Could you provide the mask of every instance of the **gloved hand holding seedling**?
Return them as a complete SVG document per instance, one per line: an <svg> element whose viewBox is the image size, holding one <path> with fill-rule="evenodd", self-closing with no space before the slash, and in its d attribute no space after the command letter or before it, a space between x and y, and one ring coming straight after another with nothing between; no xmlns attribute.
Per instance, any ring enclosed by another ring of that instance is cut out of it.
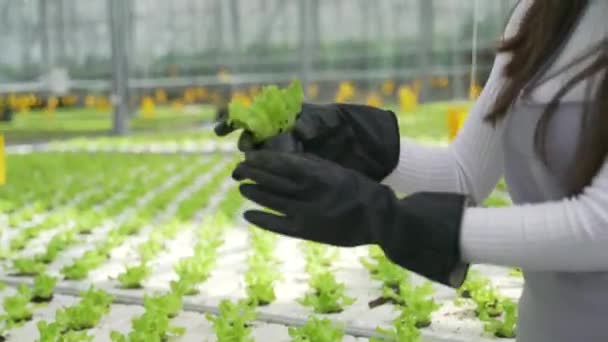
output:
<svg viewBox="0 0 608 342"><path fill-rule="evenodd" d="M247 106L241 102L234 100L230 102L228 119L217 126L216 131L221 135L225 135L237 129L242 129L252 136L255 143L260 143L270 138L292 129L295 123L297 115L301 110L303 100L304 96L302 87L299 81L294 81L287 88L281 89L274 85L267 86L262 89L259 95L255 97L251 105Z"/></svg>

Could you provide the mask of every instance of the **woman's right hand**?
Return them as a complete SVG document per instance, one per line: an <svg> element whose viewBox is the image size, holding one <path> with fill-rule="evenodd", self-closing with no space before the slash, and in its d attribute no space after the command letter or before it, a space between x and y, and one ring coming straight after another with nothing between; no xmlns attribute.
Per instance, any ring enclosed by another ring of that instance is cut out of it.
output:
<svg viewBox="0 0 608 342"><path fill-rule="evenodd" d="M279 135L261 143L255 143L250 132L243 132L238 143L239 150L246 152L254 150L275 150L287 152L305 152L334 162L342 166L359 172L376 181L381 181L392 172L398 163L400 148L400 139L397 118L393 112L362 105L338 104L321 105L309 104L303 104L302 109L298 116L293 130ZM215 127L216 134L223 137L235 130L224 120Z"/></svg>

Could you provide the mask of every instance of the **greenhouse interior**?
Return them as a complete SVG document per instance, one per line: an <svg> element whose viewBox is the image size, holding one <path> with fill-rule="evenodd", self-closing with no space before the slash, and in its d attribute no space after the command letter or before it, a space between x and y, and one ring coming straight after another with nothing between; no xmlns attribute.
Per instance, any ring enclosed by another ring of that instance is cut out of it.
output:
<svg viewBox="0 0 608 342"><path fill-rule="evenodd" d="M0 0L0 211L0 311L1 341L79 342L209 341L232 342L267 341L400 341L475 342L515 341L519 298L524 284L522 268L472 264L463 283L451 287L399 263L374 241L353 246L316 242L263 229L243 216L244 212L261 206L242 195L233 170L248 161L237 132L220 137L214 130L221 122L257 134L252 153L265 149L263 140L290 133L306 115L303 104L350 104L379 109L396 117L401 144L411 141L433 148L447 148L458 135L491 72L498 44L518 1L448 0L93 0ZM502 179L478 207L499 208L513 205L506 180ZM268 153L303 154L298 150ZM275 123L279 115L288 124Z"/></svg>

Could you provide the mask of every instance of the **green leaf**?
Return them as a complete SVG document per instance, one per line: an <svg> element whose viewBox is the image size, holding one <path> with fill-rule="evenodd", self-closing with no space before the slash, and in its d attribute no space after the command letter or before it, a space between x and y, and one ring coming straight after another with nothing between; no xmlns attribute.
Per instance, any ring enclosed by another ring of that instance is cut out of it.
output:
<svg viewBox="0 0 608 342"><path fill-rule="evenodd" d="M254 342L253 338L250 336L251 332L250 324L256 317L255 310L244 302L234 303L227 300L222 300L219 305L219 315L215 316L216 315L206 314L207 319L212 323L216 336L218 342Z"/></svg>
<svg viewBox="0 0 608 342"><path fill-rule="evenodd" d="M388 340L393 341L421 342L421 335L419 330L416 326L416 321L415 317L407 308L403 308L400 314L393 322L393 326L389 329L378 328L377 333L383 337L381 338L373 338L369 340L372 342L379 342Z"/></svg>
<svg viewBox="0 0 608 342"><path fill-rule="evenodd" d="M38 275L34 280L33 288L32 290L33 300L38 301L44 301L52 299L53 294L57 281L58 280L54 277L46 275Z"/></svg>
<svg viewBox="0 0 608 342"><path fill-rule="evenodd" d="M229 105L229 122L235 127L244 129L252 133L256 141L262 141L281 133L292 129L297 115L301 108L303 100L303 91L300 82L294 81L287 89L280 89L276 86L272 85L263 87L261 91L255 98L251 106L247 108L241 103L237 101L232 101Z"/></svg>
<svg viewBox="0 0 608 342"><path fill-rule="evenodd" d="M152 311L165 313L170 319L178 315L181 310L182 310L183 304L182 298L179 293L172 292L162 295L152 296L144 295L144 306L147 311Z"/></svg>
<svg viewBox="0 0 608 342"><path fill-rule="evenodd" d="M335 323L328 319L322 319L315 317L311 317L304 326L296 328L291 326L289 329L289 334L292 342L337 342L342 341L344 334L344 327L340 324Z"/></svg>
<svg viewBox="0 0 608 342"><path fill-rule="evenodd" d="M18 322L25 321L31 319L33 314L29 304L30 300L30 297L19 292L17 295L6 297L4 298L3 305L4 310L10 322Z"/></svg>
<svg viewBox="0 0 608 342"><path fill-rule="evenodd" d="M438 309L440 305L436 303L433 297L434 291L432 283L427 282L422 285L414 287L411 283L401 283L398 289L384 287L383 292L384 296L393 300L399 305L407 307L409 312L414 316L417 327L425 327L431 324L431 319L432 313Z"/></svg>
<svg viewBox="0 0 608 342"><path fill-rule="evenodd" d="M39 274L45 271L46 267L44 264L32 258L19 258L12 261L12 268L16 271L17 275L28 276L34 276Z"/></svg>
<svg viewBox="0 0 608 342"><path fill-rule="evenodd" d="M142 264L135 266L128 267L125 271L118 276L118 280L123 288L132 289L141 288L144 280L148 278L151 273L150 267L142 263Z"/></svg>
<svg viewBox="0 0 608 342"><path fill-rule="evenodd" d="M327 314L332 313L338 313L344 310L343 308L352 304L356 301L354 298L348 297L345 293L345 284L337 282L331 270L326 272L312 275L309 284L311 291L307 293L303 299L299 300L300 304L313 307L314 311L317 313L323 313Z"/></svg>

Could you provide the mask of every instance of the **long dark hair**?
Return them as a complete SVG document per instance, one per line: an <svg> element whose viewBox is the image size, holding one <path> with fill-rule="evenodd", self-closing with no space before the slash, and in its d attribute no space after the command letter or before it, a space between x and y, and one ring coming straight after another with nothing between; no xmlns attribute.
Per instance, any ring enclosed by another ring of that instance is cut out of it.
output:
<svg viewBox="0 0 608 342"><path fill-rule="evenodd" d="M505 117L509 109L527 85L548 59L556 53L569 37L589 4L589 0L534 0L523 19L517 33L513 37L503 38L498 47L498 52L511 54L512 58L503 71L506 81L497 98L495 104L485 119L494 125ZM590 93L586 101L581 138L579 142L576 165L569 184L566 185L571 195L580 194L591 182L602 167L608 156L608 72L606 72L600 82L596 98L591 98ZM538 154L546 161L546 132L548 124L560 103L561 98L579 83L608 69L608 41L604 40L579 60L580 63L587 58L594 58L593 62L578 74L569 80L548 104L536 130L535 145ZM572 67L578 61L573 61Z"/></svg>

